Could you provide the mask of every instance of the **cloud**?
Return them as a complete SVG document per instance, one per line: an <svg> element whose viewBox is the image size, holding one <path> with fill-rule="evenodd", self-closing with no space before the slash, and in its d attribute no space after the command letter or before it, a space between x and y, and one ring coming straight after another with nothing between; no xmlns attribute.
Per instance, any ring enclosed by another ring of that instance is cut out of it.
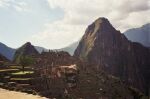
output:
<svg viewBox="0 0 150 99"><path fill-rule="evenodd" d="M91 0L64 0L48 0L49 6L51 9L58 8L62 9L64 11L64 15L63 19L59 20L56 21L52 23L48 23L47 27L44 31L37 34L35 35L37 36L32 36L33 41L35 42L39 40L43 40L46 42L53 42L50 44L56 44L54 45L48 45L46 46L58 48L78 40L81 38L84 33L84 31L89 24L90 24L99 17L104 17L108 18L115 28L122 31L122 32L126 30L127 29L140 26L146 23L150 22L149 14L147 13L150 13L150 4L149 0Z"/></svg>
<svg viewBox="0 0 150 99"><path fill-rule="evenodd" d="M73 42L78 41L82 35L83 32L84 34L84 29L85 29L84 25L75 25L65 24L63 24L67 22L65 22L58 21L50 24L47 24L46 27L45 31L41 32L40 32L37 34L33 35L30 39L33 44L38 45L39 45L40 42L40 45L44 44L45 46L46 47L51 49L55 49L64 47L72 43Z"/></svg>
<svg viewBox="0 0 150 99"><path fill-rule="evenodd" d="M141 11L140 13L138 12L134 12L132 13L127 17L123 20L120 21L120 24L123 24L119 26L119 29L126 31L124 30L131 28L138 27L142 26L142 25L147 23L150 22L150 19L148 13L150 13L150 10L146 10L148 11Z"/></svg>
<svg viewBox="0 0 150 99"><path fill-rule="evenodd" d="M16 2L14 6L14 8L18 11L25 12L29 11L27 3L23 2Z"/></svg>
<svg viewBox="0 0 150 99"><path fill-rule="evenodd" d="M56 9L61 9L63 13L61 18L53 18L57 20L55 20L45 23L45 28L43 28L37 34L37 30L36 33L31 33L35 35L32 35L29 39L28 37L27 41L31 41L34 44L39 45L43 45L48 48L52 49L53 48L60 48L68 45L80 39L84 33L88 25L89 25L95 20L100 17L104 17L108 18L114 27L122 32L130 28L133 28L138 27L149 22L150 22L149 14L150 12L150 1L148 0L42 0L47 3L49 7L49 9L45 8L40 13L39 9L43 8L42 4L45 4L41 2L41 6L38 6L39 1L35 0L33 0L33 5L36 1L36 4L31 6L36 6L39 8L37 12L36 10L37 15L33 17L39 17L38 15L47 16L38 20L46 20L48 14L44 14L47 13L52 13L51 11L56 11ZM21 1L17 0L0 0L0 8L3 7L10 7L15 9L16 11L21 12L28 11L29 9L27 2L25 0ZM35 15L35 11L33 11L32 15ZM60 12L55 12L57 13L53 13L54 14L58 14Z"/></svg>
<svg viewBox="0 0 150 99"><path fill-rule="evenodd" d="M22 12L30 11L29 10L26 2L14 0L0 0L0 7L5 8L10 8L8 7L12 8L11 7L17 11Z"/></svg>
<svg viewBox="0 0 150 99"><path fill-rule="evenodd" d="M5 7L10 5L8 2L11 0L0 0L0 7Z"/></svg>
<svg viewBox="0 0 150 99"><path fill-rule="evenodd" d="M148 12L150 12L150 1L148 0L110 0L78 0L74 1L68 0L48 0L50 7L53 8L59 7L63 9L65 13L64 19L59 21L65 22L63 21L66 20L67 24L75 25L88 25L97 18L100 17L104 17L108 18L111 22L117 29L121 29L121 31L123 31L129 28L134 28L132 27L134 26L136 27L140 25L138 24L145 24L145 21L141 21L146 18L147 18L147 22L150 22L150 18L148 18ZM134 20L136 20L137 26L135 25L130 25L131 27L125 28L124 24L125 25L132 24L131 22L127 23L124 21L129 19L126 19L132 17L130 16L134 17ZM140 19L135 16L133 16L134 13L138 13L138 16L141 16ZM123 28L118 28L121 27Z"/></svg>

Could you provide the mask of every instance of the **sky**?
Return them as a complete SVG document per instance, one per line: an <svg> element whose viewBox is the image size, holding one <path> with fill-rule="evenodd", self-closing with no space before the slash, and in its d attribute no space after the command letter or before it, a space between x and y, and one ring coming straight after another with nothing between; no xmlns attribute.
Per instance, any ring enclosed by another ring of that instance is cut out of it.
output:
<svg viewBox="0 0 150 99"><path fill-rule="evenodd" d="M54 49L61 48L80 40L84 33L88 25L95 21L98 17L106 17L114 27L122 32L126 31L127 29L139 27L147 23L150 23L150 0L0 0L0 42L1 42L13 48L18 48L26 42L30 42L34 45L42 46L48 49Z"/></svg>

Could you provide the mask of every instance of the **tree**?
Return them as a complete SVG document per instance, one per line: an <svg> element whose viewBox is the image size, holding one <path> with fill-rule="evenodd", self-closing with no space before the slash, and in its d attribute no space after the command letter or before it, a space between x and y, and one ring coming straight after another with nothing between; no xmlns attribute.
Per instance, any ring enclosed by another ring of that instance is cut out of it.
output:
<svg viewBox="0 0 150 99"><path fill-rule="evenodd" d="M33 64L34 62L33 58L29 56L22 56L20 59L20 63L22 66L23 73L24 71L25 66L29 66Z"/></svg>

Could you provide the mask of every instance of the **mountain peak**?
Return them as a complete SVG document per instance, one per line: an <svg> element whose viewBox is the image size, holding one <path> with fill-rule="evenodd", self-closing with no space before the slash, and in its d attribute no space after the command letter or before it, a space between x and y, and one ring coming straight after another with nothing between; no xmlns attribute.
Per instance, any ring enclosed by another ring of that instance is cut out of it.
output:
<svg viewBox="0 0 150 99"><path fill-rule="evenodd" d="M105 27L106 25L111 26L111 25L108 19L103 17L99 17L99 18L95 20L93 24L95 24L95 26L98 26L98 24L100 28L101 27L104 25Z"/></svg>
<svg viewBox="0 0 150 99"><path fill-rule="evenodd" d="M78 56L78 55L83 58L83 59L87 57L87 55L91 52L94 47L95 49L95 46L99 46L100 45L99 43L103 41L103 42L106 41L107 41L108 45L112 44L112 41L111 40L115 41L114 40L117 36L118 38L118 34L121 35L121 33L119 34L117 30L116 32L116 30L111 24L108 20L109 19L103 18L105 17L101 17L97 19L90 25L89 25L85 32L85 34L82 38L82 41L84 42L80 43L79 44L79 45L77 49L74 54Z"/></svg>
<svg viewBox="0 0 150 99"><path fill-rule="evenodd" d="M26 42L27 43L23 44L27 46L32 45L31 42Z"/></svg>
<svg viewBox="0 0 150 99"><path fill-rule="evenodd" d="M107 18L103 17L100 17L94 21L97 23L97 22L100 23L109 23L109 20Z"/></svg>
<svg viewBox="0 0 150 99"><path fill-rule="evenodd" d="M30 56L38 54L38 52L33 45L29 42L26 43L22 46L16 50L16 52L14 56L14 62L19 63L21 55L22 56Z"/></svg>
<svg viewBox="0 0 150 99"><path fill-rule="evenodd" d="M149 60L147 60L150 56L149 51L148 49L144 47L134 43L134 44L126 39L126 37L115 29L109 22L106 18L100 18L95 21L89 26L88 27L79 44L76 50L75 51L74 56L79 58L84 61L89 63L90 64L97 70L103 70L108 73L115 76L120 77L120 78L125 80L129 83L133 85L134 83L134 86L144 92L144 90L143 90L145 86L144 83L148 81L147 80L142 78L142 74L144 72L139 70L141 70L141 67L148 68L149 68L147 64L150 64ZM141 73L137 73L136 69L137 71L138 69ZM137 81L142 81L138 83L137 82ZM138 54L141 53L143 54Z"/></svg>
<svg viewBox="0 0 150 99"><path fill-rule="evenodd" d="M11 48L4 44L0 42L0 54L1 54L7 58L7 59L12 60L13 58L14 52L15 54L15 49Z"/></svg>
<svg viewBox="0 0 150 99"><path fill-rule="evenodd" d="M107 18L101 17L97 19L90 25L89 26L87 29L87 33L88 32L91 34L95 34L96 33L100 34L104 34L108 33L111 34L115 31L117 30L112 26L112 25Z"/></svg>

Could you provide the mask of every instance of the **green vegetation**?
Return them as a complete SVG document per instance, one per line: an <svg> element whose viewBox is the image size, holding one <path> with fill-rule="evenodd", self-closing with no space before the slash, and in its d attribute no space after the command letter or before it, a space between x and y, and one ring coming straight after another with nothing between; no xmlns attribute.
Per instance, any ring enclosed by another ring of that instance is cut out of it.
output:
<svg viewBox="0 0 150 99"><path fill-rule="evenodd" d="M0 72L6 72L19 70L20 69L1 69Z"/></svg>
<svg viewBox="0 0 150 99"><path fill-rule="evenodd" d="M9 80L31 80L33 78L12 78Z"/></svg>
<svg viewBox="0 0 150 99"><path fill-rule="evenodd" d="M24 73L25 66L29 66L33 64L34 62L33 58L28 56L24 56L20 58L20 64L22 65L22 69Z"/></svg>
<svg viewBox="0 0 150 99"><path fill-rule="evenodd" d="M10 66L10 68L15 69L13 68L18 69L22 69L22 66ZM28 66L24 67L24 69L32 69L32 67L31 66Z"/></svg>
<svg viewBox="0 0 150 99"><path fill-rule="evenodd" d="M0 71L0 87L6 89L12 90L25 92L30 93L36 93L30 88L34 85L32 85L32 81L34 78L34 72L32 68L33 67L29 65L33 63L31 62L33 62L31 58L27 57L26 56L23 60L22 58L22 61L25 60L24 62L28 62L26 63L24 63L24 70L22 70L23 66L22 65L18 65L18 64L5 67L1 68Z"/></svg>
<svg viewBox="0 0 150 99"><path fill-rule="evenodd" d="M20 66L10 66L10 68L20 68Z"/></svg>
<svg viewBox="0 0 150 99"><path fill-rule="evenodd" d="M35 72L33 71L26 71L22 72L24 71L18 71L20 72L12 73L12 75L22 75L29 74L33 74Z"/></svg>

